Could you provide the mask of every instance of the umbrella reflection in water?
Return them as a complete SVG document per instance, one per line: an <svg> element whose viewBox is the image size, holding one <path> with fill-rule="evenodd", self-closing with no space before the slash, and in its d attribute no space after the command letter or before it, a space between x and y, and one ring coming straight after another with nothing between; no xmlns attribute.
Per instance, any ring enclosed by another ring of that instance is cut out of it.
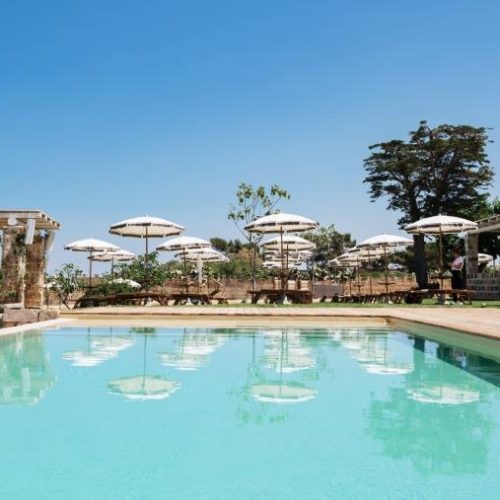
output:
<svg viewBox="0 0 500 500"><path fill-rule="evenodd" d="M180 382L171 380L159 375L147 375L147 343L148 335L155 332L155 329L146 329L142 333L144 338L143 351L143 367L142 374L133 376L114 379L108 382L108 389L111 393L119 395L128 400L138 401L153 400L162 400L171 397L181 386Z"/></svg>
<svg viewBox="0 0 500 500"><path fill-rule="evenodd" d="M318 390L308 387L299 381L287 381L282 378L284 374L310 369L315 366L315 362L310 356L309 350L301 345L300 332L290 332L290 338L288 330L264 331L268 345L264 355L265 366L274 370L280 375L278 380L267 381L263 380L250 386L250 394L255 400L265 403L284 404L303 403L313 399L318 395Z"/></svg>
<svg viewBox="0 0 500 500"><path fill-rule="evenodd" d="M194 371L208 364L211 354L224 344L225 340L224 336L213 334L210 330L196 331L198 330L189 331L185 328L180 344L180 348L178 352L166 352L158 354L162 365L168 367L183 371Z"/></svg>

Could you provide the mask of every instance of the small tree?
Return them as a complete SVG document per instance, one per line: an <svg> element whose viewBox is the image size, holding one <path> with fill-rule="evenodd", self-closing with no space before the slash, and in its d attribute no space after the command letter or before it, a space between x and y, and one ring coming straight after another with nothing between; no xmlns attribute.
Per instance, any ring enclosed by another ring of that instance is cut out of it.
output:
<svg viewBox="0 0 500 500"><path fill-rule="evenodd" d="M325 277L329 275L328 269L328 261L344 253L348 248L352 248L357 243L352 238L351 234L338 232L333 224L326 226L321 226L314 231L304 233L304 237L317 245L314 254L314 262L317 267L315 275L319 277Z"/></svg>
<svg viewBox="0 0 500 500"><path fill-rule="evenodd" d="M486 128L463 125L441 125L432 129L422 120L417 130L411 132L409 141L394 140L373 145L368 148L373 152L364 162L367 175L364 182L370 185L369 191L372 201L384 197L388 197L388 209L397 211L402 214L398 222L401 227L425 217L443 214L466 216L468 210L486 200L488 196L486 188L491 184L494 174L487 157L486 146L489 141ZM425 241L423 235L414 235L416 275L419 286L427 285L427 271L425 263Z"/></svg>
<svg viewBox="0 0 500 500"><path fill-rule="evenodd" d="M237 203L230 205L230 209L228 213L228 219L233 221L236 226L248 242L252 248L252 274L253 290L256 286L257 257L258 243L262 240L263 234L248 233L244 229L245 226L259 217L268 215L274 212L277 205L282 199L290 199L290 195L288 191L276 184L272 185L268 191L263 185L255 187L249 184L241 183L236 193Z"/></svg>
<svg viewBox="0 0 500 500"><path fill-rule="evenodd" d="M128 279L138 282L143 288L147 285L150 287L159 286L163 285L165 281L169 278L171 274L166 266L160 263L158 259L158 252L153 252L148 255L147 264L147 268L145 256L139 256L130 262L119 264L115 270L116 275L124 279Z"/></svg>
<svg viewBox="0 0 500 500"><path fill-rule="evenodd" d="M69 299L72 294L83 289L84 288L83 271L72 263L68 263L63 265L61 269L56 270L53 274L47 277L47 283L50 289L54 291L58 296L61 302L69 309Z"/></svg>

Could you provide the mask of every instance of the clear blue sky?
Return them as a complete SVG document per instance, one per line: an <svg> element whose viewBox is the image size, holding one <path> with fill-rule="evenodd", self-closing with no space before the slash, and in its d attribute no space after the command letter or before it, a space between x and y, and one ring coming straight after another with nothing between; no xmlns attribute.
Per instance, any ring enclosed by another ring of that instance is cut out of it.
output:
<svg viewBox="0 0 500 500"><path fill-rule="evenodd" d="M0 120L1 208L41 208L63 223L51 259L51 268L69 259L84 264L84 257L61 250L67 241L91 236L107 239L135 252L140 248L139 242L107 235L109 225L121 219L143 214L158 215L185 225L189 235L235 237L239 234L226 218L227 208L240 181L258 184L280 183L294 195L281 209L310 216L361 238L380 232L395 232L396 214L386 211L383 200L371 205L363 182L362 160L368 155L367 146L381 140L403 137L424 118L432 125L446 122L489 126L495 143L488 148L493 166L500 163L500 37L498 33L499 0L352 1L324 0L281 0L15 1L0 0ZM499 195L498 182L491 193Z"/></svg>

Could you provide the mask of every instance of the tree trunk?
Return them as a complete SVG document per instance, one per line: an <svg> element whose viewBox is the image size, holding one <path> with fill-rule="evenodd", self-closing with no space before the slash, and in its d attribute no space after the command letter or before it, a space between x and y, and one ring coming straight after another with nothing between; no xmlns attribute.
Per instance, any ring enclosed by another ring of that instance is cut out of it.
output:
<svg viewBox="0 0 500 500"><path fill-rule="evenodd" d="M256 270L257 250L257 246L254 242L253 246L252 261L252 290L255 291L256 289Z"/></svg>
<svg viewBox="0 0 500 500"><path fill-rule="evenodd" d="M413 235L414 242L415 264L416 279L419 288L426 288L428 284L428 279L427 266L425 256L425 244L424 235Z"/></svg>

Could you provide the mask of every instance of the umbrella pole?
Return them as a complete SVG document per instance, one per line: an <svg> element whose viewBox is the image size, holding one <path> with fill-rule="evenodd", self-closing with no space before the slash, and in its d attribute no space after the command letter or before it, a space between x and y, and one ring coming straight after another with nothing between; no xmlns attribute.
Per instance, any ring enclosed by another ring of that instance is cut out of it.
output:
<svg viewBox="0 0 500 500"><path fill-rule="evenodd" d="M285 273L284 268L284 255L283 234L283 230L284 229L280 228L280 239L281 259L281 287L284 291L285 286L284 277Z"/></svg>
<svg viewBox="0 0 500 500"><path fill-rule="evenodd" d="M356 266L357 280L358 296L361 295L360 290L361 292L360 275L360 269L359 260L359 256L360 255L356 254Z"/></svg>
<svg viewBox="0 0 500 500"><path fill-rule="evenodd" d="M145 279L146 283L145 284L146 292L150 291L149 290L149 269L148 242L148 229L146 226L145 243Z"/></svg>
<svg viewBox="0 0 500 500"><path fill-rule="evenodd" d="M93 252L91 251L90 250L89 261L89 289L90 293L92 289L92 256Z"/></svg>
<svg viewBox="0 0 500 500"><path fill-rule="evenodd" d="M443 256L443 251L442 232L440 228L439 237L439 251L440 271L440 275L441 273L440 279L441 285L441 289L444 289L444 279L443 275L444 271Z"/></svg>
<svg viewBox="0 0 500 500"><path fill-rule="evenodd" d="M113 280L114 277L114 258L112 258L111 261L111 276Z"/></svg>
<svg viewBox="0 0 500 500"><path fill-rule="evenodd" d="M371 273L369 268L369 281L370 291L370 295L373 295L373 293L372 278ZM370 251L370 247L368 247L368 262L369 266L367 267L371 268L371 262Z"/></svg>
<svg viewBox="0 0 500 500"><path fill-rule="evenodd" d="M185 284L186 289L186 293L190 292L189 291L189 279L187 269L187 265L186 254L184 251L183 255L183 259L184 275L186 282L186 286Z"/></svg>
<svg viewBox="0 0 500 500"><path fill-rule="evenodd" d="M387 248L388 247L384 246L384 252L385 270L385 290L387 294L389 290L388 275L388 269L387 252Z"/></svg>

